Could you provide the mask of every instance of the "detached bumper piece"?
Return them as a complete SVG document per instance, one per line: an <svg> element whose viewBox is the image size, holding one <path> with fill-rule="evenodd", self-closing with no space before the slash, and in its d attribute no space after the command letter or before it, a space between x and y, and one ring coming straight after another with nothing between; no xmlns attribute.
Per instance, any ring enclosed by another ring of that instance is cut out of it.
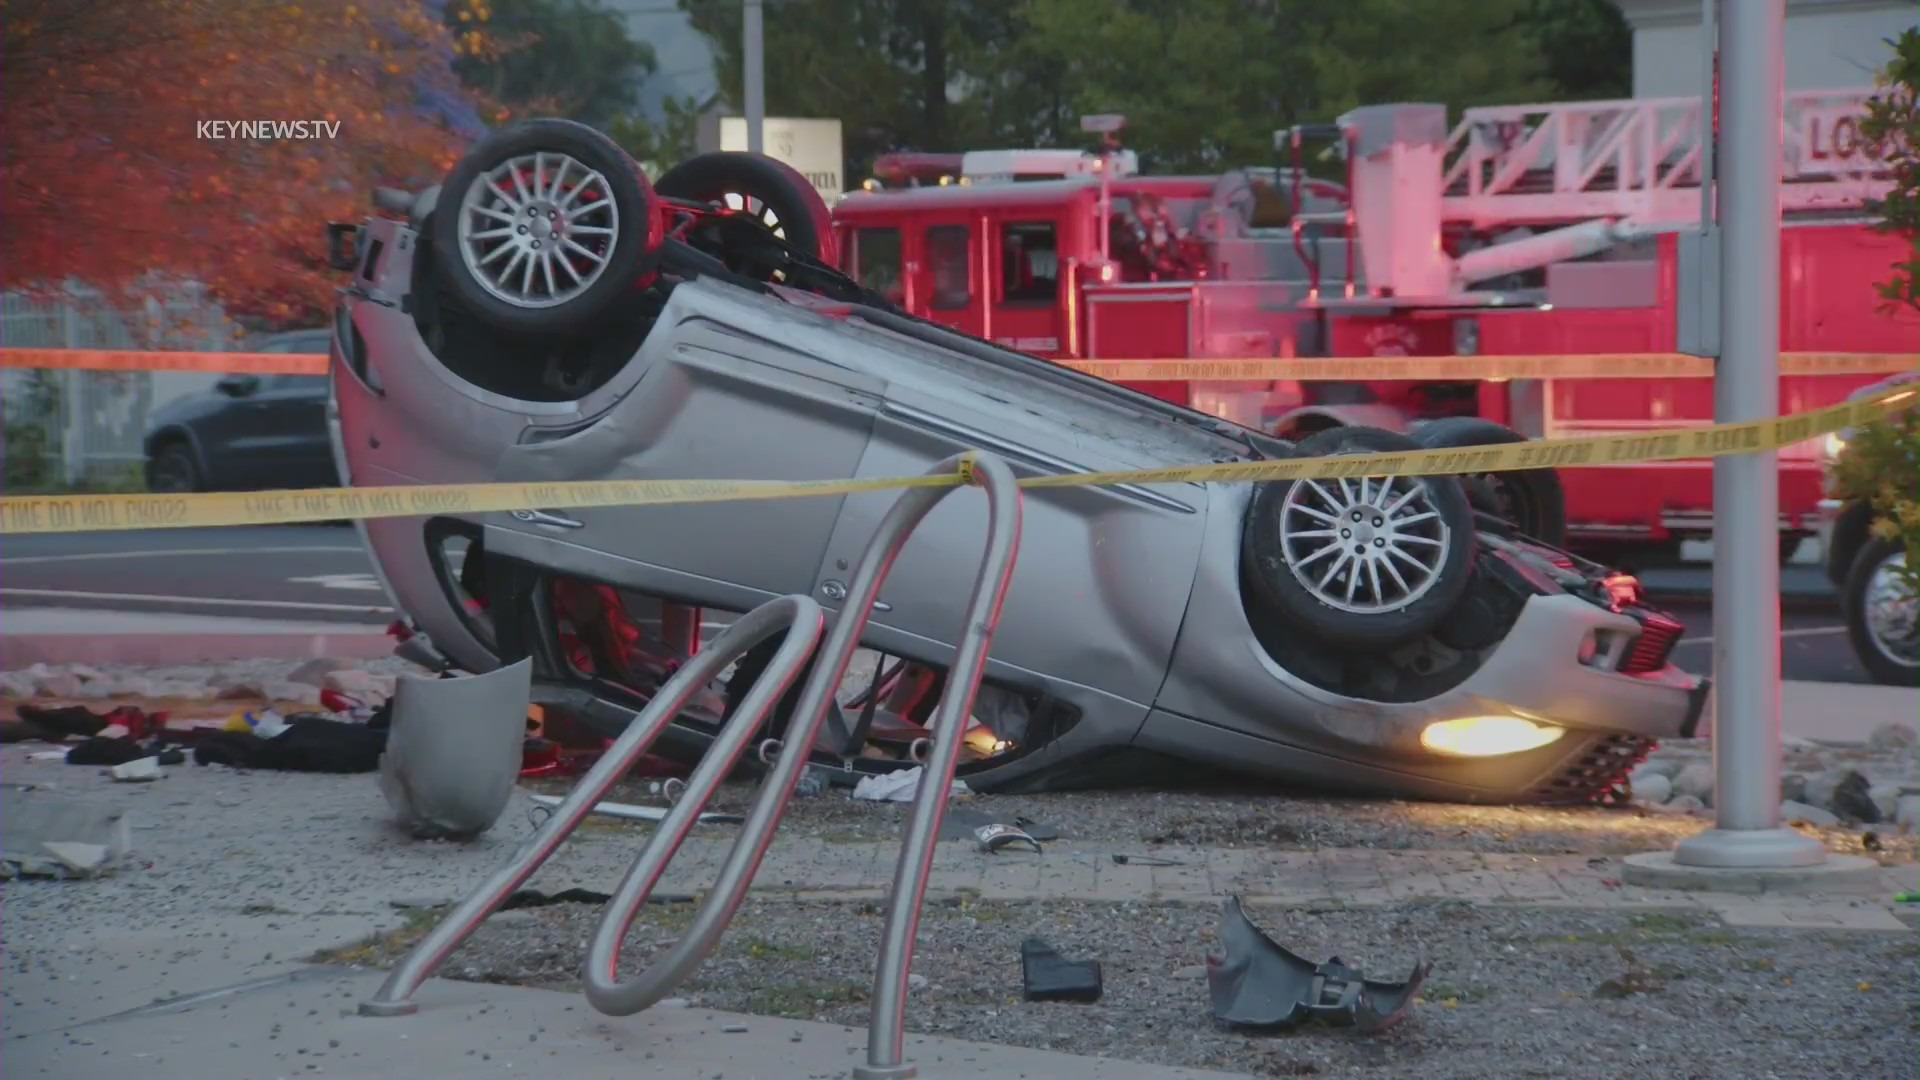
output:
<svg viewBox="0 0 1920 1080"><path fill-rule="evenodd" d="M1290 1029L1313 1019L1370 1034L1386 1031L1404 1021L1432 964L1420 961L1405 982L1370 981L1335 957L1318 966L1277 944L1247 918L1237 897L1227 899L1218 931L1223 955L1208 955L1207 974L1214 1017L1236 1028Z"/></svg>

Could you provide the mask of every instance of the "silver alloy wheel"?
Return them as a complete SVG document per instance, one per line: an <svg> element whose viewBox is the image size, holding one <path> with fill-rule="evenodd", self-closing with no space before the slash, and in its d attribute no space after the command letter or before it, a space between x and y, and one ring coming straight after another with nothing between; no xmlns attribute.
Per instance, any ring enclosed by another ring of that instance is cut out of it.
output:
<svg viewBox="0 0 1920 1080"><path fill-rule="evenodd" d="M1907 667L1920 667L1920 600L1909 591L1903 575L1905 564L1904 552L1893 551L1875 567L1863 598L1864 620L1870 639L1877 650L1893 663Z"/></svg>
<svg viewBox="0 0 1920 1080"><path fill-rule="evenodd" d="M563 153L538 152L514 157L475 178L464 195L458 227L461 259L474 280L494 297L521 308L551 308L575 298L592 286L605 272L619 235L620 218L606 177Z"/></svg>
<svg viewBox="0 0 1920 1080"><path fill-rule="evenodd" d="M1280 508L1280 542L1289 570L1308 591L1327 606L1358 614L1375 614L1402 610L1435 587L1453 538L1433 501L1428 483L1420 478L1342 478L1335 480L1302 480L1293 485Z"/></svg>

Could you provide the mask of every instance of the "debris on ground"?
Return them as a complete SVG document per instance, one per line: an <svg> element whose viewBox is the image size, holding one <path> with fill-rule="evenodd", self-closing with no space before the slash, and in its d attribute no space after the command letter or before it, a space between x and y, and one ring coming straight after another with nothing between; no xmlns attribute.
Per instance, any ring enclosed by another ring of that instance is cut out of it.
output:
<svg viewBox="0 0 1920 1080"><path fill-rule="evenodd" d="M1920 762L1913 750L1919 737L1910 723L1883 724L1865 742L1841 742L1792 737L1784 739L1779 797L1784 818L1831 828L1843 823L1860 825L1891 824L1894 832L1913 833L1920 822L1902 822L1898 812L1903 799L1920 797ZM1704 815L1714 807L1715 776L1708 739L1663 741L1647 760L1635 768L1629 780L1632 804L1652 813Z"/></svg>
<svg viewBox="0 0 1920 1080"><path fill-rule="evenodd" d="M1043 852L1040 843L1027 833L1014 826L1002 824L990 824L979 827L974 834L981 850L990 854L995 853L1011 845L1022 844L1029 846L1036 853Z"/></svg>
<svg viewBox="0 0 1920 1080"><path fill-rule="evenodd" d="M1021 951L1024 995L1026 1001L1037 1002L1049 1001L1096 1002L1101 998L1103 991L1101 966L1098 961L1073 961L1065 959L1054 947L1038 937L1031 937L1022 942Z"/></svg>
<svg viewBox="0 0 1920 1080"><path fill-rule="evenodd" d="M131 822L124 810L75 801L39 792L21 792L9 789L0 794L0 877L85 878L113 870L132 850Z"/></svg>
<svg viewBox="0 0 1920 1080"><path fill-rule="evenodd" d="M671 811L671 807L652 807L616 802L598 802L589 812L619 819L652 822L664 821ZM536 824L543 823L564 800L561 796L531 795L529 800L534 804ZM696 817L696 822L706 824L740 824L744 822L744 816L729 813L703 812Z"/></svg>
<svg viewBox="0 0 1920 1080"><path fill-rule="evenodd" d="M942 818L938 839L963 841L978 838L979 831L987 826L1009 825L1031 840L1041 842L1060 839L1059 829L1035 821L1023 815L994 814L969 806L949 806Z"/></svg>
<svg viewBox="0 0 1920 1080"><path fill-rule="evenodd" d="M1223 952L1207 957L1207 976L1214 1017L1233 1028L1292 1028L1311 1019L1354 1028L1368 1034L1387 1030L1404 1021L1432 965L1419 961L1406 981L1396 983L1365 979L1359 970L1344 964L1337 956L1318 966L1280 946L1247 918L1237 896L1226 900L1217 933Z"/></svg>
<svg viewBox="0 0 1920 1080"><path fill-rule="evenodd" d="M925 772L924 766L915 766L911 768L883 774L864 776L854 787L851 798L864 801L909 802L914 800ZM952 782L950 797L972 794L965 782L957 779Z"/></svg>
<svg viewBox="0 0 1920 1080"><path fill-rule="evenodd" d="M1147 867L1177 867L1186 865L1181 861L1163 857L1134 855L1116 853L1111 855L1112 862L1117 865L1133 865Z"/></svg>
<svg viewBox="0 0 1920 1080"><path fill-rule="evenodd" d="M398 683L390 715L385 750L378 760L380 787L400 825L418 838L469 839L490 830L506 809L521 771L531 692L531 660L525 660L490 672L453 678L408 677ZM347 725L364 733L366 727Z"/></svg>
<svg viewBox="0 0 1920 1080"><path fill-rule="evenodd" d="M152 782L165 777L158 755L140 758L113 766L109 771L110 776L117 782Z"/></svg>

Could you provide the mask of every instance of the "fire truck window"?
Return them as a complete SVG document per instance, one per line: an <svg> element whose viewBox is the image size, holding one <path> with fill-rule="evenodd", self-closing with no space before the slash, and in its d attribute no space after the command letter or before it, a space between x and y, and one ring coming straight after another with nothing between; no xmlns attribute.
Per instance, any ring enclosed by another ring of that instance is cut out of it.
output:
<svg viewBox="0 0 1920 1080"><path fill-rule="evenodd" d="M897 228L865 228L855 232L854 255L858 279L861 285L897 302L904 296L901 285L901 234Z"/></svg>
<svg viewBox="0 0 1920 1080"><path fill-rule="evenodd" d="M971 298L971 284L969 270L969 229L962 225L929 227L925 234L928 263L932 279L930 306L935 309L954 309L967 307Z"/></svg>
<svg viewBox="0 0 1920 1080"><path fill-rule="evenodd" d="M1053 223L1011 223L1003 226L1001 234L1001 252L1003 295L1007 303L1051 303L1056 300L1058 255L1055 229Z"/></svg>

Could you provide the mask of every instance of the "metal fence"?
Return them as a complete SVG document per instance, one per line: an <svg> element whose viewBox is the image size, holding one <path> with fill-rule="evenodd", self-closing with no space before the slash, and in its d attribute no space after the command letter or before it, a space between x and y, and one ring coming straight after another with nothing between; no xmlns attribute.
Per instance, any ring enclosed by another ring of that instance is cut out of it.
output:
<svg viewBox="0 0 1920 1080"><path fill-rule="evenodd" d="M209 387L218 375L187 372L112 372L65 370L0 370L0 429L5 430L0 472L7 491L131 488L142 483L142 438L149 413L171 400ZM49 299L13 293L0 294L0 343L10 347L63 348L229 350L240 347L236 324L196 286L186 286L150 297L134 308L114 307L95 291L73 287L65 299Z"/></svg>

